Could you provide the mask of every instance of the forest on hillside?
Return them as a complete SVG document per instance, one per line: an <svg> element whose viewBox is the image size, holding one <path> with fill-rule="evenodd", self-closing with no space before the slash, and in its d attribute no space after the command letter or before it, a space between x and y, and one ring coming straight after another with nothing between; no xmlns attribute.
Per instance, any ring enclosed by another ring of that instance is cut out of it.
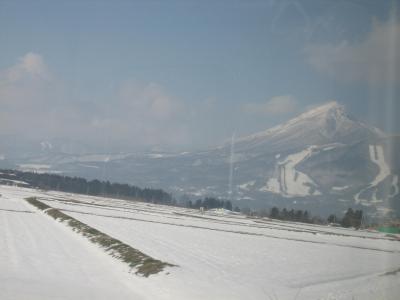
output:
<svg viewBox="0 0 400 300"><path fill-rule="evenodd" d="M141 200L147 202L170 205L175 204L175 201L170 194L161 189L147 188L142 188L128 184L116 183L112 183L108 181L93 180L89 180L79 177L73 177L56 174L25 172L14 170L0 170L0 179L5 183L14 183L17 185L24 185L24 183L31 187L36 188L83 194L97 196L105 196L119 198Z"/></svg>

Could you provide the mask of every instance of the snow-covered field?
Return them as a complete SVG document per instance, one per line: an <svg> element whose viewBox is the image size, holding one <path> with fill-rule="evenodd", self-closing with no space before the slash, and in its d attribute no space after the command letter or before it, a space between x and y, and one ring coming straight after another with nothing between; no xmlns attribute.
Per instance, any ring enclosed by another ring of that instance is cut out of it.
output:
<svg viewBox="0 0 400 300"><path fill-rule="evenodd" d="M400 269L400 241L380 233L312 225L273 221L266 219L248 219L241 215L216 211L203 214L194 210L136 202L56 192L46 192L16 187L0 186L0 222L1 226L0 251L0 299L244 299L397 299L400 294L400 272L393 272ZM35 196L41 201L139 250L152 257L179 266L166 268L162 273L145 278L135 275L128 266L113 258L65 225L55 221L23 200L30 196Z"/></svg>

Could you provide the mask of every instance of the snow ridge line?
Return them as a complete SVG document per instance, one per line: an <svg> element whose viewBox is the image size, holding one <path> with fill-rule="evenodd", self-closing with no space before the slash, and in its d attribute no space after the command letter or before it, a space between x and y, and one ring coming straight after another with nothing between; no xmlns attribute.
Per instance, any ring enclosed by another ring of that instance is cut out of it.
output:
<svg viewBox="0 0 400 300"><path fill-rule="evenodd" d="M98 245L105 250L106 253L128 264L132 268L136 268L135 274L147 277L151 275L156 274L164 270L165 267L174 267L175 265L155 259L124 243L93 228L54 208L38 200L34 197L24 199L30 204L42 211L56 220L66 224L71 227L75 231L79 233L88 239L93 243Z"/></svg>

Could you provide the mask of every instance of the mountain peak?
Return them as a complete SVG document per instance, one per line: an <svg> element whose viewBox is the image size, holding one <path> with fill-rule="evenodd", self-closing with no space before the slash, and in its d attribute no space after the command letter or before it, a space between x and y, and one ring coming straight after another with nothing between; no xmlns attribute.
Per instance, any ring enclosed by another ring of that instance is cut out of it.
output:
<svg viewBox="0 0 400 300"><path fill-rule="evenodd" d="M336 115L345 115L346 113L344 106L335 101L331 101L324 104L315 107L303 113L296 118L306 118L320 116L325 116L330 113L330 114L334 113Z"/></svg>
<svg viewBox="0 0 400 300"><path fill-rule="evenodd" d="M326 103L308 110L284 123L271 128L264 131L253 134L249 136L244 137L240 140L246 140L265 137L270 136L275 136L283 133L289 131L295 131L305 129L310 129L310 127L325 127L325 123L336 124L340 120L344 120L348 119L344 106L335 101L331 101Z"/></svg>
<svg viewBox="0 0 400 300"><path fill-rule="evenodd" d="M325 111L332 109L341 109L345 107L334 100L332 100L330 101L317 106L310 110L310 111L314 110Z"/></svg>
<svg viewBox="0 0 400 300"><path fill-rule="evenodd" d="M268 150L278 150L306 147L312 145L318 145L336 143L348 144L370 138L377 138L384 134L377 129L366 125L349 116L345 110L344 106L335 101L331 101L313 108L282 124L266 130L241 138L235 141L239 144L237 148L250 149L259 148L261 152Z"/></svg>

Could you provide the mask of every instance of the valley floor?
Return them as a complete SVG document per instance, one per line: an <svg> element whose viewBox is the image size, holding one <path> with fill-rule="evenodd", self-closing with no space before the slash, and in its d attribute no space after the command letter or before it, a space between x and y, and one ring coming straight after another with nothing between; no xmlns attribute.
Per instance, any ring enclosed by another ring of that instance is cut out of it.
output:
<svg viewBox="0 0 400 300"><path fill-rule="evenodd" d="M276 221L265 219L250 219L238 214L228 214L216 211L203 214L194 210L129 201L5 186L0 186L0 280L0 299L397 299L400 292L400 241L380 233ZM176 265L148 278L139 276L125 264L112 257L64 224L56 221L26 202L23 198L35 196L38 200L131 246L154 258Z"/></svg>

